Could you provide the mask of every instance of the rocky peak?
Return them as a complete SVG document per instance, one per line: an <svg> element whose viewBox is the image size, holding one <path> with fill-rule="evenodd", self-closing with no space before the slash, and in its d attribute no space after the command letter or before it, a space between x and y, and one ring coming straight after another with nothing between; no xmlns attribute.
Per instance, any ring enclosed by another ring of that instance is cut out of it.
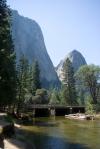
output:
<svg viewBox="0 0 100 149"><path fill-rule="evenodd" d="M76 50L74 50L69 53L68 54L62 61L61 59L61 61L58 65L56 69L59 79L62 81L63 75L62 77L63 73L63 65L67 58L69 58L70 62L71 60L75 73L82 65L86 65L87 64L85 59L82 54L78 51Z"/></svg>

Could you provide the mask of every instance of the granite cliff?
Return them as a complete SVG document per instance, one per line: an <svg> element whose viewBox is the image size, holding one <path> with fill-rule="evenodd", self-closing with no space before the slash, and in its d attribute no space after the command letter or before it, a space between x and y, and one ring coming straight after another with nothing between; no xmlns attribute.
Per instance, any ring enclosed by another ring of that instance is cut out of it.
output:
<svg viewBox="0 0 100 149"><path fill-rule="evenodd" d="M78 51L76 50L71 51L63 60L62 59L56 68L57 73L60 80L62 81L63 75L63 65L67 58L69 58L69 59L72 63L73 69L74 67L74 72L76 72L82 65L86 65L87 64L85 59L82 54Z"/></svg>
<svg viewBox="0 0 100 149"><path fill-rule="evenodd" d="M43 87L56 86L58 86L59 82L59 80L56 72L52 62L47 52L47 50L45 45L43 35L40 26L33 20L24 17L19 15L17 11L13 11L12 9L12 35L16 52L17 57L17 61L19 59L21 54L23 53L26 56L30 63L32 63L33 60L37 60L39 64L40 69L40 73L41 81Z"/></svg>

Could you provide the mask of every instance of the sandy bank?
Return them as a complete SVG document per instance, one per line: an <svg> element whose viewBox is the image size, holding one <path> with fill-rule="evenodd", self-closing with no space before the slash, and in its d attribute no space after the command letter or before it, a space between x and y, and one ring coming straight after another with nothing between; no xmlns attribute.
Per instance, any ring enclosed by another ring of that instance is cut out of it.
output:
<svg viewBox="0 0 100 149"><path fill-rule="evenodd" d="M8 139L10 140L4 140L4 149L25 149L26 148L24 143L21 142L17 140L13 139Z"/></svg>

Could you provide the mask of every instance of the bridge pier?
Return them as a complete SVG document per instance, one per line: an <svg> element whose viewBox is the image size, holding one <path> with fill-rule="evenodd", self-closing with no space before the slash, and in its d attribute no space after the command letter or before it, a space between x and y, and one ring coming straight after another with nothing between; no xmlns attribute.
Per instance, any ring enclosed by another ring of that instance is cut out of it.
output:
<svg viewBox="0 0 100 149"><path fill-rule="evenodd" d="M50 116L55 116L56 114L55 108L51 108L51 110L49 107L50 112Z"/></svg>

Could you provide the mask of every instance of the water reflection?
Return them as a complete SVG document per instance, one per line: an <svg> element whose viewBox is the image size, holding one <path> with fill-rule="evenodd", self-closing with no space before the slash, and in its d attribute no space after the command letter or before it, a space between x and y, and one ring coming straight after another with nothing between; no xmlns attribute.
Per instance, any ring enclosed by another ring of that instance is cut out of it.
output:
<svg viewBox="0 0 100 149"><path fill-rule="evenodd" d="M100 134L100 122L98 121L84 121L72 120L68 120L63 117L58 117L54 118L52 117L50 118L38 118L33 120L33 126L28 126L24 127L28 133L25 134L30 135L26 137L30 137L31 142L33 142L35 146L36 149L100 149L100 140L99 142Z"/></svg>
<svg viewBox="0 0 100 149"><path fill-rule="evenodd" d="M44 122L37 120L33 122L33 125L37 126L46 127L57 127L58 125L58 123L54 122Z"/></svg>
<svg viewBox="0 0 100 149"><path fill-rule="evenodd" d="M39 137L38 140L33 140L35 141L35 145L36 149L89 149L89 147L87 147L84 145L77 143L73 143L68 141L67 139L65 140L61 138L47 136L43 136L40 135L36 137Z"/></svg>

